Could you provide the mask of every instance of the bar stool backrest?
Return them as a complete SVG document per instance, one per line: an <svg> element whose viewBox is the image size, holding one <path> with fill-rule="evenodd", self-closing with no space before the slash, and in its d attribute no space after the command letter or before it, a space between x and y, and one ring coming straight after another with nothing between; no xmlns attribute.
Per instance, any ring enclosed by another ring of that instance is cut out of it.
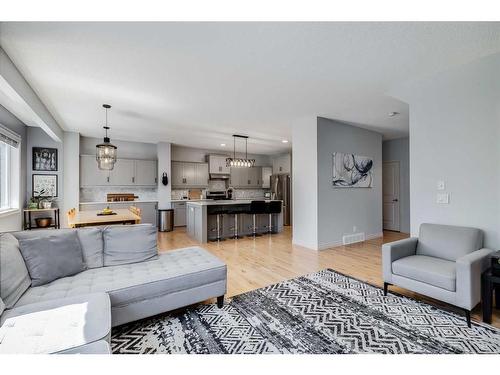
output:
<svg viewBox="0 0 500 375"><path fill-rule="evenodd" d="M267 205L265 201L259 201L255 200L257 201L251 201L250 208L250 214L263 214L267 213Z"/></svg>
<svg viewBox="0 0 500 375"><path fill-rule="evenodd" d="M272 201L268 203L267 212L267 213L272 214L276 214L281 212L281 201Z"/></svg>

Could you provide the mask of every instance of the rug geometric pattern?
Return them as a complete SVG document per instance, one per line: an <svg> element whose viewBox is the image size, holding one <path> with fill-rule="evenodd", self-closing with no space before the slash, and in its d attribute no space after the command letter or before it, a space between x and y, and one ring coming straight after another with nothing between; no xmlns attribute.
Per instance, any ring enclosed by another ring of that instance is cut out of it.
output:
<svg viewBox="0 0 500 375"><path fill-rule="evenodd" d="M222 353L245 354L285 353L337 354L358 353L380 353L389 354L420 353L424 354L441 353L500 353L500 330L486 324L474 323L468 328L463 316L394 293L384 296L382 289L328 269L316 273L289 280L234 297L220 309L214 304L200 305L122 326L113 329L111 346L113 353L133 354L162 353L188 353L209 354Z"/></svg>

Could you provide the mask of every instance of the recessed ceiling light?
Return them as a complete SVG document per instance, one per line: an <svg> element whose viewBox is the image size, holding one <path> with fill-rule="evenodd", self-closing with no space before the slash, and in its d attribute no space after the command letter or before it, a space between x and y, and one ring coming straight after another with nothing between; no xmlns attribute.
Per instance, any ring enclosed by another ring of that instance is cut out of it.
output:
<svg viewBox="0 0 500 375"><path fill-rule="evenodd" d="M390 117L394 117L400 114L399 112L391 112L387 115Z"/></svg>
<svg viewBox="0 0 500 375"><path fill-rule="evenodd" d="M282 143L288 143L288 140L284 139L283 138Z"/></svg>
<svg viewBox="0 0 500 375"><path fill-rule="evenodd" d="M221 143L220 146L222 147L226 147L226 144L225 143Z"/></svg>

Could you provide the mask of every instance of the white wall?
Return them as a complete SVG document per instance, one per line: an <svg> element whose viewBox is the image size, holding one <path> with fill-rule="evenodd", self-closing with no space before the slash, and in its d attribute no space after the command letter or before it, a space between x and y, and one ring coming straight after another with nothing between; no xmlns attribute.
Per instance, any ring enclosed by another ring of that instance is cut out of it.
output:
<svg viewBox="0 0 500 375"><path fill-rule="evenodd" d="M409 138L403 138L399 139L389 140L383 142L383 146L382 153L384 162L389 161L398 161L400 168L400 176L399 180L400 194L399 198L400 208L400 231L404 233L410 233L410 181L409 183L410 176L409 153Z"/></svg>
<svg viewBox="0 0 500 375"><path fill-rule="evenodd" d="M158 168L158 188L157 192L158 198L158 209L167 209L171 208L171 185L172 181L171 170L171 143L161 142L157 144ZM167 186L162 185L162 177L163 173L167 173L169 181Z"/></svg>
<svg viewBox="0 0 500 375"><path fill-rule="evenodd" d="M317 139L318 198L318 245L320 249L341 245L343 235L364 232L367 239L382 236L382 135L378 133L337 121L324 118L318 118ZM373 158L373 188L333 188L332 183L332 160L334 152L350 153Z"/></svg>
<svg viewBox="0 0 500 375"><path fill-rule="evenodd" d="M63 182L63 189L64 193L61 210L61 225L67 228L67 217L66 212L72 208L79 208L79 198L80 192L79 188L80 176L80 162L79 158L80 140L80 135L76 132L65 132L63 134L63 139L64 145L62 158L64 167Z"/></svg>
<svg viewBox="0 0 500 375"><path fill-rule="evenodd" d="M27 146L26 131L27 127L6 109L0 105L0 124L1 124L21 136L20 157L20 184L19 199L20 207L23 208L26 201L26 152ZM22 212L18 212L4 217L0 217L0 232L15 231L22 229Z"/></svg>
<svg viewBox="0 0 500 375"><path fill-rule="evenodd" d="M226 148L218 150L201 149L182 146L176 145L172 145L172 160L175 161L198 162L206 162L206 155L210 154L214 154L231 156L233 152L232 151L232 145L228 145ZM272 162L269 156L266 155L248 154L248 157L256 160L255 166L271 166ZM242 155L238 150L241 150L241 144L239 149L237 147L237 157Z"/></svg>
<svg viewBox="0 0 500 375"><path fill-rule="evenodd" d="M427 222L478 227L485 231L485 245L496 249L500 248L500 60L500 54L496 54L426 79L406 85L394 93L410 104L410 155L411 229L412 235L417 235L420 223ZM446 185L445 192L450 193L450 204L436 204L437 184L441 179Z"/></svg>
<svg viewBox="0 0 500 375"><path fill-rule="evenodd" d="M293 228L293 244L306 247L312 249L318 249L318 179L317 156L317 119L314 117L299 121L293 125L292 130L293 149L292 162L293 177L292 182Z"/></svg>
<svg viewBox="0 0 500 375"><path fill-rule="evenodd" d="M150 143L135 142L115 140L111 136L111 143L118 147L118 158L140 159L151 160L157 160L157 151L156 144ZM80 139L80 155L94 155L96 151L96 145L103 142L103 138L95 138L82 136ZM112 132L108 135L112 136Z"/></svg>

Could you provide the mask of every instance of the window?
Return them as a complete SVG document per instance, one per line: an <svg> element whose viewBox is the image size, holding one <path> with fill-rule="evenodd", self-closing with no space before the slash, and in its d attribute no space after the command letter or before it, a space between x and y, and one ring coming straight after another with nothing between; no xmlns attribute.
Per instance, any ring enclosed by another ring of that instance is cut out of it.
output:
<svg viewBox="0 0 500 375"><path fill-rule="evenodd" d="M20 137L6 128L0 125L0 214L3 213L19 209L20 183L19 185L20 173L19 153L20 147Z"/></svg>

